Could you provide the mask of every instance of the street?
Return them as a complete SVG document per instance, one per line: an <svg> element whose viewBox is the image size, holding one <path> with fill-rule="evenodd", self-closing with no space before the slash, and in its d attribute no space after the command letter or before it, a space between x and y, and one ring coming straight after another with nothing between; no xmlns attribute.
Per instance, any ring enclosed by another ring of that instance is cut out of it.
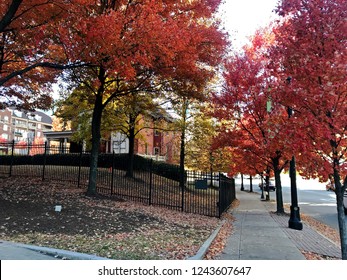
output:
<svg viewBox="0 0 347 280"><path fill-rule="evenodd" d="M300 208L300 212L312 217L321 222L329 226L338 230L337 211L335 193L331 191L326 191L326 184L313 179L305 180L299 176L297 176L298 203ZM288 174L282 174L281 177L283 196L284 203L291 203L290 186L290 179ZM259 179L253 179L253 191L257 192L261 195L261 191L258 185L260 181ZM249 179L244 179L245 190L249 190ZM275 192L270 192L270 198L275 200ZM237 186L240 186L240 179L237 177L236 182ZM347 216L345 216L346 221L347 223Z"/></svg>

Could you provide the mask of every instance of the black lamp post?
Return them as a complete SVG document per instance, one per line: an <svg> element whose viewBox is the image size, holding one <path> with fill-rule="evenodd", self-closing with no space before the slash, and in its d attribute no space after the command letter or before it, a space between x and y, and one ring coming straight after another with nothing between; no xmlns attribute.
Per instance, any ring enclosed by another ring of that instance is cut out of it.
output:
<svg viewBox="0 0 347 280"><path fill-rule="evenodd" d="M250 192L253 192L253 185L252 181L252 177L251 174L249 180L250 178Z"/></svg>
<svg viewBox="0 0 347 280"><path fill-rule="evenodd" d="M290 168L289 172L291 184L291 199L290 214L290 218L288 224L290 229L291 228L297 230L301 230L303 229L303 225L300 218L300 209L298 206L297 190L296 179L296 169L295 156L293 155L291 160L290 163ZM288 117L289 119L292 115L293 111L291 107L288 107ZM291 81L291 77L286 78L288 85Z"/></svg>
<svg viewBox="0 0 347 280"><path fill-rule="evenodd" d="M289 228L295 229L297 230L301 230L303 229L303 225L300 219L300 209L298 206L297 190L296 181L295 157L293 156L290 162L290 169L291 189L291 202L290 211Z"/></svg>
<svg viewBox="0 0 347 280"><path fill-rule="evenodd" d="M244 191L244 181L243 178L244 180L243 175L241 172L241 191Z"/></svg>

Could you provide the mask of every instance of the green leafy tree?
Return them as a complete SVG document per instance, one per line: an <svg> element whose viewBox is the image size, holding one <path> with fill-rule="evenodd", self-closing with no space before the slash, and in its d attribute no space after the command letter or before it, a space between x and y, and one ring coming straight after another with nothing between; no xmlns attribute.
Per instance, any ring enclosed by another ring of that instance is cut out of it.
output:
<svg viewBox="0 0 347 280"><path fill-rule="evenodd" d="M214 148L214 140L218 133L217 133L219 124L210 115L209 103L204 103L199 106L193 114L192 123L190 130L190 138L187 144L187 167L192 169L199 170L210 171L211 173L214 171L229 172L231 163L231 155L228 148Z"/></svg>
<svg viewBox="0 0 347 280"><path fill-rule="evenodd" d="M168 123L161 121L167 114L151 96L145 93L134 93L128 95L122 96L117 99L106 107L103 113L101 128L101 135L104 140L108 141L113 133L121 132L129 141L129 150L128 154L129 158L126 176L133 177L135 138L143 138L140 133L146 129L155 130L163 130ZM92 135L91 130L92 109L94 101L82 85L79 88L74 90L66 99L59 100L55 105L57 108L55 115L61 119L64 124L70 123L74 132L72 139L77 142L86 144L88 150L91 148Z"/></svg>
<svg viewBox="0 0 347 280"><path fill-rule="evenodd" d="M113 108L109 108L106 113L107 115L106 121L109 132L116 131L120 132L129 139L128 166L126 176L129 177L133 177L134 158L135 148L135 138L141 138L141 132L148 128L153 131L163 129L163 125L160 121L166 114L166 113L153 98L152 96L144 93L137 93L135 94L131 94L122 97L113 103Z"/></svg>

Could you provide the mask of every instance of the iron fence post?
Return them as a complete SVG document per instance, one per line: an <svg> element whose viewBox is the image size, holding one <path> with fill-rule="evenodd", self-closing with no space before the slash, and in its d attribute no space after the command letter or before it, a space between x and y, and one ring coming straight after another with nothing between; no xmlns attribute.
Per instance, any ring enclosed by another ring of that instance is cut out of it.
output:
<svg viewBox="0 0 347 280"><path fill-rule="evenodd" d="M78 176L78 188L80 188L80 183L81 173L82 157L82 148L79 155L79 161Z"/></svg>
<svg viewBox="0 0 347 280"><path fill-rule="evenodd" d="M222 191L221 176L220 177L221 173L219 173L219 181L218 196L218 218L222 217L221 216L222 201L222 197L221 193Z"/></svg>
<svg viewBox="0 0 347 280"><path fill-rule="evenodd" d="M152 192L153 176L153 159L151 159L150 162L150 175L149 190L149 205L153 204L152 203Z"/></svg>
<svg viewBox="0 0 347 280"><path fill-rule="evenodd" d="M46 160L47 146L47 142L46 140L45 145L44 152L43 163L42 178L42 182L45 178L45 174Z"/></svg>
<svg viewBox="0 0 347 280"><path fill-rule="evenodd" d="M185 175L185 171L186 173L185 169L182 177L183 178L185 179L181 182L182 187L181 185L181 203L182 207L181 205L182 213L184 210L184 197L185 193L184 195L185 183L184 183L186 180L187 175L186 177Z"/></svg>
<svg viewBox="0 0 347 280"><path fill-rule="evenodd" d="M9 177L13 176L12 175L13 162L14 154L14 148L15 140L13 140L12 143L11 153L10 168Z"/></svg>
<svg viewBox="0 0 347 280"><path fill-rule="evenodd" d="M112 158L112 163L111 178L111 189L110 193L112 197L113 194L114 182L114 177L115 161L115 153L113 149Z"/></svg>

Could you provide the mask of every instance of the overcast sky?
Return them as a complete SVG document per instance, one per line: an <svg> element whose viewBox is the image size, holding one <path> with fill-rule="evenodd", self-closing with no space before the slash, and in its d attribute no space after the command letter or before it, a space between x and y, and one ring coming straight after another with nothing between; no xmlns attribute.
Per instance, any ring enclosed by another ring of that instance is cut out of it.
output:
<svg viewBox="0 0 347 280"><path fill-rule="evenodd" d="M260 27L266 26L269 22L275 18L275 13L272 12L276 6L278 0L225 0L225 4L221 6L221 17L225 27L231 36L232 40L236 47L242 46L247 40L246 38L254 33L254 31Z"/></svg>

